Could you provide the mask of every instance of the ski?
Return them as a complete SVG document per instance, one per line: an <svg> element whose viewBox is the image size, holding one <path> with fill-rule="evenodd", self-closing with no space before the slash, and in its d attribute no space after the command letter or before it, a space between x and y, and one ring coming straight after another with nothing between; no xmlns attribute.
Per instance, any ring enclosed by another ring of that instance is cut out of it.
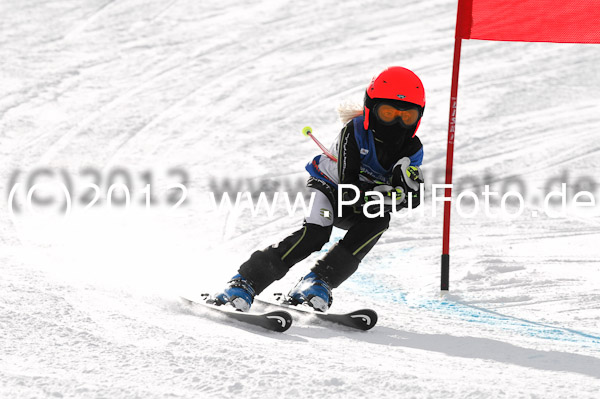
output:
<svg viewBox="0 0 600 399"><path fill-rule="evenodd" d="M201 306L212 311L219 312L233 319L252 325L259 326L268 330L278 332L283 332L289 329L292 323L292 318L289 312L280 310L263 313L247 313L233 310L233 308L229 309L225 305L219 306L211 303L211 299L208 299L204 302L194 301L184 297L180 297L183 302L191 306Z"/></svg>
<svg viewBox="0 0 600 399"><path fill-rule="evenodd" d="M274 294L277 298L275 302L266 301L259 298L255 298L255 302L260 302L266 305L278 306L283 308L302 313L313 315L319 319L357 329L365 331L374 327L378 320L378 315L373 309L361 309L346 313L340 313L322 312L316 311L309 307L302 305L293 305L280 294Z"/></svg>

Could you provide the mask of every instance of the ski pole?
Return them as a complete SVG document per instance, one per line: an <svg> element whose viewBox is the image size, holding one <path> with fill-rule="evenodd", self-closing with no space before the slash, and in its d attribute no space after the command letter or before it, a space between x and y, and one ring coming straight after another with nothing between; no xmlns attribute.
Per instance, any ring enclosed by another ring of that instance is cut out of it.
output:
<svg viewBox="0 0 600 399"><path fill-rule="evenodd" d="M312 133L312 128L309 126L305 126L302 131L303 135L310 137L319 147L327 157L336 162L338 161L336 157L329 152L318 140ZM361 171L360 173L372 182L376 184L385 184L384 182L380 181L377 180Z"/></svg>
<svg viewBox="0 0 600 399"><path fill-rule="evenodd" d="M325 148L313 134L312 132L312 128L309 126L305 126L302 130L303 135L310 137L318 146L323 152L326 156L335 162L337 162L337 158L333 155Z"/></svg>

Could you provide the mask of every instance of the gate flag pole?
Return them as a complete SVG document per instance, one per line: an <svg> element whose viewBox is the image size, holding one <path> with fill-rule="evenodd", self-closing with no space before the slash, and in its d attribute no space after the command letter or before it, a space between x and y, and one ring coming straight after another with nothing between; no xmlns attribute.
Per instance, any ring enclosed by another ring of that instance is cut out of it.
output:
<svg viewBox="0 0 600 399"><path fill-rule="evenodd" d="M456 121L458 86L460 61L462 38L464 34L463 16L470 11L471 5L470 1L459 0L458 5L454 52L451 89L449 115L446 165L446 170L445 185L452 185L453 157ZM441 291L449 291L449 250L451 201L452 191L451 186L446 186L444 196L447 200L444 203L443 244L441 259ZM466 28L470 28L469 23Z"/></svg>
<svg viewBox="0 0 600 399"><path fill-rule="evenodd" d="M447 150L445 185L452 185L453 157L456 119L458 83L461 47L462 39L458 37L455 40L454 57L449 115ZM449 291L449 251L451 200L452 191L451 187L446 187L444 196L448 199L444 204L443 246L441 261L441 291Z"/></svg>
<svg viewBox="0 0 600 399"><path fill-rule="evenodd" d="M463 39L504 41L570 43L591 43L600 44L600 30L598 26L600 19L600 8L596 0L458 0L450 106L447 149L446 172L446 184L451 186L456 119L458 82L461 45ZM441 291L449 290L449 246L451 199L452 189L448 185L445 191L441 281Z"/></svg>

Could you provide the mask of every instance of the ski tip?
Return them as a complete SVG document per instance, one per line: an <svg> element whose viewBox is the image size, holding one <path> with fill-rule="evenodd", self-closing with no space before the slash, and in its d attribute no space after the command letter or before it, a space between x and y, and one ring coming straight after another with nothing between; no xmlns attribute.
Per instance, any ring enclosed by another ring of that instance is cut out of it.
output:
<svg viewBox="0 0 600 399"><path fill-rule="evenodd" d="M363 330L369 330L375 326L378 320L378 315L374 310L370 309L362 309L351 312L347 315L352 319L354 327Z"/></svg>
<svg viewBox="0 0 600 399"><path fill-rule="evenodd" d="M279 332L283 332L289 329L292 324L292 317L290 313L282 310L273 311L266 313L243 312L237 311L232 306L219 306L220 304L216 301L209 299L198 302L180 296L180 298L183 302L193 306L202 306L203 308L218 312L239 321L264 328L271 331Z"/></svg>
<svg viewBox="0 0 600 399"><path fill-rule="evenodd" d="M264 316L269 322L273 331L282 332L287 331L291 327L292 323L292 318L291 314L285 311L273 311L264 314Z"/></svg>

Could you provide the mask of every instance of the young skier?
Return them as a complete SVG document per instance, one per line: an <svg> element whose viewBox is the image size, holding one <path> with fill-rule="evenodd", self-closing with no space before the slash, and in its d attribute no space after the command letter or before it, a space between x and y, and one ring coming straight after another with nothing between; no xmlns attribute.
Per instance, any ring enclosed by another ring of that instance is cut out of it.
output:
<svg viewBox="0 0 600 399"><path fill-rule="evenodd" d="M323 154L315 157L306 167L310 175L307 185L315 197L311 213L304 221L302 228L276 244L254 252L247 261L240 266L237 274L228 283L227 288L215 298L216 304L230 304L240 311L248 311L254 298L273 282L282 278L292 266L319 250L329 241L333 226L347 230L345 236L327 252L287 295L293 304L306 303L319 311L326 311L332 304L332 289L337 287L357 270L359 264L388 228L391 210L408 206L407 195L412 197L412 208L419 205L419 183L423 182L420 166L423 158L422 144L416 134L425 106L425 92L421 81L411 70L396 66L386 69L373 78L365 93L363 109L349 117L331 151L337 157L337 161ZM385 199L385 212L374 218L362 211L370 199L380 197L372 191L382 194ZM337 214L338 200L346 204L354 201L354 205L343 205L341 214ZM391 201L396 196L398 201Z"/></svg>

